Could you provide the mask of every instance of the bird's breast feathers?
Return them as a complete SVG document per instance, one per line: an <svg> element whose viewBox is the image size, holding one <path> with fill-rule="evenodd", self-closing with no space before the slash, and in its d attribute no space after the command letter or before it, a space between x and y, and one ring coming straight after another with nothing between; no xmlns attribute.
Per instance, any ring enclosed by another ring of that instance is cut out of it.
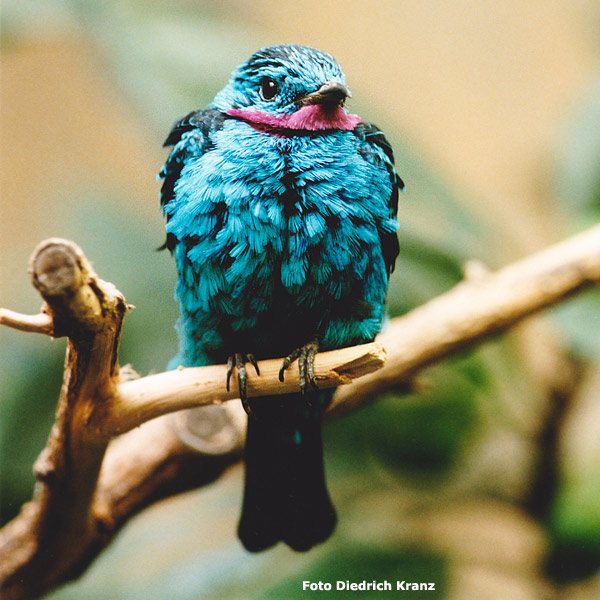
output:
<svg viewBox="0 0 600 600"><path fill-rule="evenodd" d="M396 221L390 215L386 200L392 194L392 183L382 160L360 151L361 140L351 131L334 131L324 135L274 136L257 130L248 123L231 118L213 135L211 150L186 161L176 184L174 197L164 209L168 217L167 231L181 241L174 250L180 274L177 295L190 310L241 318L240 327L246 327L247 316L269 312L282 288L297 308L309 310L316 302L330 302L356 295L382 309L387 283L387 276L380 243L381 230L396 231ZM375 331L382 315L376 314L373 327Z"/></svg>

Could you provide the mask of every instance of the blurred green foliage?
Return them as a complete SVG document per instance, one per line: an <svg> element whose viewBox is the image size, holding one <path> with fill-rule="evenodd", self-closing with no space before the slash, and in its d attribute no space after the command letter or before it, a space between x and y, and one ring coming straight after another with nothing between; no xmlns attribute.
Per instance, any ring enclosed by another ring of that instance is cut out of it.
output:
<svg viewBox="0 0 600 600"><path fill-rule="evenodd" d="M597 434L593 436L597 441L587 456L567 456L563 462L559 490L548 520L549 532L553 539L554 547L547 566L548 572L563 581L588 576L600 568L600 438ZM580 108L568 124L567 143L562 147L560 168L556 182L557 209L565 216L564 222L569 230L578 230L600 223L600 78L592 82L583 98ZM598 362L600 355L600 289L594 288L553 309L552 316L560 327L567 345L581 360ZM597 404L600 400L600 389L596 389L590 393Z"/></svg>
<svg viewBox="0 0 600 600"><path fill-rule="evenodd" d="M32 466L40 451L44 447L52 425L58 390L61 383L65 345L63 341L50 344L46 340L41 344L31 336L23 343L15 338L23 334L3 331L2 335L4 348L12 351L2 351L2 394L0 404L0 514L3 523L15 515L23 502L31 498L34 482Z"/></svg>
<svg viewBox="0 0 600 600"><path fill-rule="evenodd" d="M395 580L436 581L439 591L427 598L444 598L448 557L400 543L361 536L361 545L339 530L331 542L312 554L300 557L280 548L273 552L282 568L274 572L271 558L249 556L241 551L233 537L240 487L219 492L203 490L187 496L174 512L156 510L154 521L137 517L80 581L51 594L47 598L182 598L300 598L299 581ZM347 521L360 514L358 492L394 494L413 507L439 502L436 494L448 481L460 479L466 464L472 464L491 423L521 433L512 407L520 402L526 411L538 393L528 364L509 335L427 370L420 393L388 392L374 404L326 427L325 443L332 493L345 527L361 529L361 523ZM239 59L264 43L264 33L239 19L223 2L179 3L175 11L159 3L66 1L45 2L9 1L3 23L4 36L16 38L46 18L57 27L75 22L102 60L122 93L153 130L164 134L175 117L208 103ZM72 201L64 206L64 235L80 242L100 277L111 280L137 308L126 319L121 349L121 364L130 363L142 374L163 369L177 346L173 329L177 316L173 296L175 273L169 254L153 251L163 240L156 237L157 226L138 221L134 205L124 214L125 200L112 188L91 190L86 182L73 183ZM400 202L401 253L389 291L390 316L399 315L446 291L461 279L463 262L475 256L494 268L504 262L507 242L491 223L476 215L392 127L378 123L388 134L408 190ZM3 330L0 351L2 394L0 405L1 518L6 522L32 493L31 467L49 432L61 380L64 345ZM600 565L600 470L581 478L564 477L548 522L556 543L555 570L564 578L589 574ZM598 221L600 214L600 166L580 157L600 154L589 135L599 131L600 90L596 89L573 132L573 144L566 148L557 180L557 210L563 217L566 233ZM552 312L567 344L585 361L600 357L600 292L596 289ZM186 530L186 522L223 517L213 515L215 497L228 508L225 541L212 545L210 555L200 554ZM382 509L376 530L402 540L402 513ZM150 546L158 558L165 552L163 568L145 566L135 558ZM179 540L188 549L188 561L170 561L167 547ZM492 487L493 493L513 499L500 478ZM120 563L130 564L128 576L139 584L127 587ZM488 488L474 481L469 492L475 495ZM356 91L356 111L360 113L360 91ZM148 538L147 528L156 527L157 534ZM576 193L564 182L577 181ZM566 560L575 547L577 560Z"/></svg>

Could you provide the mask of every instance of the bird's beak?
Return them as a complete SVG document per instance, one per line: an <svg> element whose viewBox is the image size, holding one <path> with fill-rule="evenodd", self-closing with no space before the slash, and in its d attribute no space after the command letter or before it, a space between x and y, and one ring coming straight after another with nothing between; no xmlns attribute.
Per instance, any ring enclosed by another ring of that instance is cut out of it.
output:
<svg viewBox="0 0 600 600"><path fill-rule="evenodd" d="M300 106L304 106L314 104L322 104L331 106L336 105L343 105L346 98L350 98L352 96L350 90L343 84L335 81L325 83L317 90L308 94L297 101Z"/></svg>

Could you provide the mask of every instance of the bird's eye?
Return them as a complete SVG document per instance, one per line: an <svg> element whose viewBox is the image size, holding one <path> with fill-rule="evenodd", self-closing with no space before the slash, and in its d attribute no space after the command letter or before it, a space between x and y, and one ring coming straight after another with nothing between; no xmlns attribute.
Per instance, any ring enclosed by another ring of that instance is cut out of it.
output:
<svg viewBox="0 0 600 600"><path fill-rule="evenodd" d="M279 91L279 87L276 81L272 79L268 78L264 78L261 83L261 87L259 92L260 96L263 100L268 101L273 100Z"/></svg>

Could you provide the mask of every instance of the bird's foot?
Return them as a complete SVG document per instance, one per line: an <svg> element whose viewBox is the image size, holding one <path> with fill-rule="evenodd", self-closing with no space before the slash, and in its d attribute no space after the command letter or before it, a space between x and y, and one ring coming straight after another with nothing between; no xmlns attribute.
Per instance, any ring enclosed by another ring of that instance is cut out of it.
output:
<svg viewBox="0 0 600 600"><path fill-rule="evenodd" d="M230 389L230 380L235 366L237 373L238 384L240 396L244 410L249 415L253 414L248 402L247 395L247 373L245 365L246 362L250 362L253 366L257 375L260 375L258 364L253 354L245 354L237 353L228 357L227 366L227 374L226 387L228 392Z"/></svg>
<svg viewBox="0 0 600 600"><path fill-rule="evenodd" d="M292 351L284 360L279 372L279 378L282 383L284 380L284 373L292 362L298 358L300 387L303 394L305 393L309 383L313 389L318 389L315 379L314 370L314 359L319 350L319 342L317 336L303 346Z"/></svg>

